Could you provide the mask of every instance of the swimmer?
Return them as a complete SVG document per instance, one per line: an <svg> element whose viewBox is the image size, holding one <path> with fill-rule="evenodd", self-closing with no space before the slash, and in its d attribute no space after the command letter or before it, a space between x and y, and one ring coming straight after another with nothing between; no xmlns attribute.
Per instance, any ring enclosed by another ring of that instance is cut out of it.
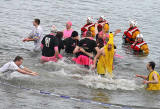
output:
<svg viewBox="0 0 160 109"><path fill-rule="evenodd" d="M0 68L0 72L2 73L6 73L10 74L16 71L23 74L31 75L35 76L39 74L35 72L34 72L27 68L22 66L23 60L23 58L19 56L16 56L14 60L5 64Z"/></svg>

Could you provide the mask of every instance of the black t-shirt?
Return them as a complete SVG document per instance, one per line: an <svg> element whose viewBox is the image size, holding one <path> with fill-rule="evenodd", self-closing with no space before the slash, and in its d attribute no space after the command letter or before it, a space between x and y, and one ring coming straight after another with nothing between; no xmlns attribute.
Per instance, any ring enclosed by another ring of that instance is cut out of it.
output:
<svg viewBox="0 0 160 109"><path fill-rule="evenodd" d="M58 48L60 54L61 49L64 49L64 45L62 40L57 38L58 40Z"/></svg>
<svg viewBox="0 0 160 109"><path fill-rule="evenodd" d="M50 57L54 56L55 52L54 47L58 46L59 45L58 40L55 36L51 35L46 35L43 39L41 43L43 44L42 55L43 56Z"/></svg>
<svg viewBox="0 0 160 109"><path fill-rule="evenodd" d="M75 40L70 37L68 38L63 41L65 48L65 52L68 53L73 53L73 52L75 48L78 44L79 41L77 40Z"/></svg>
<svg viewBox="0 0 160 109"><path fill-rule="evenodd" d="M97 47L96 41L88 38L86 38L82 39L79 43L78 46L82 48L87 52L91 53L94 52L95 48L96 47ZM78 54L80 55L84 55L86 54L80 53Z"/></svg>

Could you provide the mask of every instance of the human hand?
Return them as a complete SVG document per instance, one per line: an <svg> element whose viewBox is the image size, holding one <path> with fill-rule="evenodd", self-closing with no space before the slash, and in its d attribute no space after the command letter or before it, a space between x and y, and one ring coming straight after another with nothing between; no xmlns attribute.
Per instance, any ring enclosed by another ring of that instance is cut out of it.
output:
<svg viewBox="0 0 160 109"><path fill-rule="evenodd" d="M31 75L36 76L39 74L36 72L32 72Z"/></svg>
<svg viewBox="0 0 160 109"><path fill-rule="evenodd" d="M96 67L96 66L95 64L91 66L91 67L93 71Z"/></svg>
<svg viewBox="0 0 160 109"><path fill-rule="evenodd" d="M78 49L81 50L79 51L84 53L86 51L82 48Z"/></svg>
<svg viewBox="0 0 160 109"><path fill-rule="evenodd" d="M121 32L121 29L117 29L115 32L115 35Z"/></svg>
<svg viewBox="0 0 160 109"><path fill-rule="evenodd" d="M144 79L143 84L148 84L150 82L146 80L145 81Z"/></svg>
<svg viewBox="0 0 160 109"><path fill-rule="evenodd" d="M136 77L140 77L142 75L136 74Z"/></svg>

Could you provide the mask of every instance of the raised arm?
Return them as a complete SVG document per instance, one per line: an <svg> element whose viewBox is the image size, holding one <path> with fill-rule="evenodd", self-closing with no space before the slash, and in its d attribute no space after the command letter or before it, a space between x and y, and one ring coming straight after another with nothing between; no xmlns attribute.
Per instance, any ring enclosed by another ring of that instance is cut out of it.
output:
<svg viewBox="0 0 160 109"><path fill-rule="evenodd" d="M117 29L114 33L114 37L119 33L121 32L121 29Z"/></svg>

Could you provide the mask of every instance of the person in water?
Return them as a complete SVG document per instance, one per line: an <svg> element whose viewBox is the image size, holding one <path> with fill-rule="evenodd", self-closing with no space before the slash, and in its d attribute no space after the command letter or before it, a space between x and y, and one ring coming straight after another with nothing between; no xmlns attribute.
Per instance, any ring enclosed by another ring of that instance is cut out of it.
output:
<svg viewBox="0 0 160 109"><path fill-rule="evenodd" d="M114 36L120 32L122 31L120 30L118 28L114 34L112 33L109 34L109 40L107 44L99 50L101 51L99 52L98 53L95 57L94 59L94 63L92 67L94 70L96 67L96 63L97 65L97 73L101 75L106 75L104 74L109 73L112 77L113 62L115 52L114 49ZM97 64L97 60L98 58L98 62Z"/></svg>
<svg viewBox="0 0 160 109"><path fill-rule="evenodd" d="M109 24L107 20L106 22L105 16L100 16L100 19L99 17L97 24L99 25L96 27L98 31L98 33L102 31L103 29L105 33L108 33L109 31Z"/></svg>
<svg viewBox="0 0 160 109"><path fill-rule="evenodd" d="M71 37L71 35L73 31L72 26L72 22L70 21L69 20L66 24L66 28L63 32L63 39L65 39Z"/></svg>
<svg viewBox="0 0 160 109"><path fill-rule="evenodd" d="M101 48L105 45L106 45L109 39L109 36L108 31L107 33L104 27L105 27L105 24L103 24L101 29L103 29L99 32L98 33L98 28L97 30L99 24L97 22L95 25L96 30L95 28L96 35L97 33L96 38L97 45L100 49Z"/></svg>
<svg viewBox="0 0 160 109"><path fill-rule="evenodd" d="M128 30L125 31L122 38L124 43L127 44L125 43L132 44L135 42L136 38L137 35L141 33L140 32L137 26L136 27L136 22L134 21L128 21L130 22L130 26Z"/></svg>
<svg viewBox="0 0 160 109"><path fill-rule="evenodd" d="M62 57L59 53L58 45L59 45L57 37L55 37L57 34L57 30L55 26L53 25L51 29L51 33L50 34L45 36L42 41L41 43L42 53L41 59L43 63L44 62L52 61L54 62L59 61L57 60L62 58Z"/></svg>
<svg viewBox="0 0 160 109"><path fill-rule="evenodd" d="M147 84L147 85L146 89L149 90L160 90L160 77L159 73L154 70L155 68L155 64L156 66L155 62L149 62L147 65L147 70L149 71L149 75L147 76L137 74L136 77L139 77L145 80L142 82L145 84Z"/></svg>
<svg viewBox="0 0 160 109"><path fill-rule="evenodd" d="M73 54L74 49L75 49L78 44L79 40L78 32L77 31L73 31L71 37L68 38L63 41L65 50L66 53Z"/></svg>
<svg viewBox="0 0 160 109"><path fill-rule="evenodd" d="M64 45L62 40L63 34L63 32L59 31L58 31L56 35L56 37L58 40L58 46L59 54L63 48L64 50Z"/></svg>
<svg viewBox="0 0 160 109"><path fill-rule="evenodd" d="M6 73L10 74L16 71L23 74L31 75L35 76L39 74L35 72L34 72L27 68L22 66L23 60L23 58L19 56L16 56L14 60L5 64L0 68L0 72L3 73L4 73L8 74Z"/></svg>
<svg viewBox="0 0 160 109"><path fill-rule="evenodd" d="M76 64L78 64L83 65L87 67L88 67L93 64L93 53L95 49L97 53L99 52L99 48L97 47L96 40L95 42L92 38L92 34L91 31L87 31L86 36L86 37L81 40L80 41L78 45L74 50L73 53L75 54L79 53L78 54L77 58L75 58L72 60L76 62Z"/></svg>
<svg viewBox="0 0 160 109"><path fill-rule="evenodd" d="M92 35L92 37L95 37L95 24L93 22L93 18L92 17L88 17L87 19L87 23L81 28L81 35L82 37L86 37L86 33L87 31L91 31Z"/></svg>
<svg viewBox="0 0 160 109"><path fill-rule="evenodd" d="M143 35L142 34L138 34L137 37L137 41L134 42L131 46L131 47L135 52L142 53L146 55L149 54L149 49L147 43L143 41Z"/></svg>
<svg viewBox="0 0 160 109"><path fill-rule="evenodd" d="M40 20L38 19L34 19L33 24L34 28L35 27L29 35L30 36L26 38L22 41L24 42L28 42L33 41L35 46L34 49L34 51L40 51L41 40L43 39L43 30L40 25Z"/></svg>

